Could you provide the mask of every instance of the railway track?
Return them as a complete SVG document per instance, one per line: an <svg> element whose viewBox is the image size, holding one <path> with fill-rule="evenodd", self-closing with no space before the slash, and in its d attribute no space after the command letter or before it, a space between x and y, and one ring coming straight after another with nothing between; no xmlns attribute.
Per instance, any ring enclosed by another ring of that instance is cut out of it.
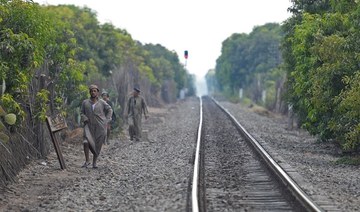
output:
<svg viewBox="0 0 360 212"><path fill-rule="evenodd" d="M203 97L200 101L200 121L194 167L194 173L192 185L192 211L326 211L312 201L271 157L236 120L236 119L215 101L208 97Z"/></svg>

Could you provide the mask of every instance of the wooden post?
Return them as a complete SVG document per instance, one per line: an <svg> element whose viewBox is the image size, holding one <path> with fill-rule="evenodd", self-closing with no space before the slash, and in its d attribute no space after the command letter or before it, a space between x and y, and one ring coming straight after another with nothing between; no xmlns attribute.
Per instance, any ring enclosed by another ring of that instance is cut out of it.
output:
<svg viewBox="0 0 360 212"><path fill-rule="evenodd" d="M51 118L52 117L47 117L46 122L47 120L47 124L55 150L57 154L58 159L60 164L61 169L66 169L65 161L64 161L60 147L55 135L55 133L65 128L67 128L67 125L65 119L60 115L56 115L55 117Z"/></svg>

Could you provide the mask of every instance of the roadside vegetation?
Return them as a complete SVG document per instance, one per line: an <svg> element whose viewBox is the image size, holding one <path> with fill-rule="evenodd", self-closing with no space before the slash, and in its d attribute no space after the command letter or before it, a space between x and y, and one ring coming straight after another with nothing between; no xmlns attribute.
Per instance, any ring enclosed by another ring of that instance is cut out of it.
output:
<svg viewBox="0 0 360 212"><path fill-rule="evenodd" d="M49 6L43 6L31 1L15 0L0 0L0 105L4 115L0 116L0 172L1 184L12 179L18 170L32 158L45 157L49 151L51 142L44 124L47 116L62 114L66 119L70 130L79 126L79 110L82 100L88 97L88 85L97 84L104 91L108 92L114 104L114 109L117 116L117 132L121 131L123 125L122 116L126 100L134 86L140 87L143 95L150 106L158 106L176 101L181 89L186 90L188 96L195 95L195 76L191 75L180 62L177 54L158 44L144 44L132 38L130 33L125 30L117 28L109 23L100 24L95 12L88 8L82 8L71 5ZM9 122L7 114L12 114L16 123Z"/></svg>
<svg viewBox="0 0 360 212"><path fill-rule="evenodd" d="M360 146L360 23L360 6L357 0L314 1L310 0L292 0L292 7L288 9L293 15L281 25L275 24L269 24L255 27L250 34L233 34L223 42L221 55L218 59L215 70L210 70L206 77L210 90L213 94L220 93L239 101L245 101L251 104L258 104L276 112L286 113L290 104L297 117L300 126L318 137L320 141L337 143L345 152L358 155ZM239 93L242 88L243 96Z"/></svg>

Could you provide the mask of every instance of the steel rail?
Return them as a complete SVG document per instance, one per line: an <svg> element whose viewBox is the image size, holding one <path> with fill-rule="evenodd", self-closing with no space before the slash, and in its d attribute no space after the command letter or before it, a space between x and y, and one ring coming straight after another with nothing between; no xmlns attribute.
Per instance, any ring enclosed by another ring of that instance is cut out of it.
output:
<svg viewBox="0 0 360 212"><path fill-rule="evenodd" d="M230 112L218 103L215 99L211 97L212 100L229 116L236 126L244 136L252 145L259 154L274 172L282 181L285 185L291 192L294 196L307 210L312 211L321 212L325 211L310 198L297 184L281 167L267 152L255 138L242 126Z"/></svg>
<svg viewBox="0 0 360 212"><path fill-rule="evenodd" d="M200 101L200 119L199 123L197 140L196 145L196 149L194 165L192 188L192 210L193 212L197 212L199 211L198 200L198 188L199 168L199 164L201 136L202 123L203 119L202 104L202 99L203 98L199 97Z"/></svg>

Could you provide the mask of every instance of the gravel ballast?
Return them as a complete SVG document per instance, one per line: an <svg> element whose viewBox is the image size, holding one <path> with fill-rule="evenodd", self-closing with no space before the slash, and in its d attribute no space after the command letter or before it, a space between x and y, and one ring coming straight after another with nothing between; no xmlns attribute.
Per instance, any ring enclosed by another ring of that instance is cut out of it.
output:
<svg viewBox="0 0 360 212"><path fill-rule="evenodd" d="M150 118L143 122L144 137L140 142L129 141L128 137L123 135L116 139L112 139L110 144L103 147L98 163L98 169L86 168L80 168L84 160L81 139L64 142L61 146L68 170L61 171L55 152L51 153L46 161L42 160L35 161L19 174L17 182L0 191L0 211L186 211L189 186L189 176L192 172L192 161L199 122L199 101L196 97L181 102L158 109L150 107Z"/></svg>
<svg viewBox="0 0 360 212"><path fill-rule="evenodd" d="M47 159L34 161L27 166L18 176L18 181L0 190L0 211L186 211L190 176L193 170L193 157L199 121L199 101L196 97L187 99L161 108L150 108L150 118L143 123L144 137L141 142L132 142L124 135L115 136L109 145L104 146L98 163L99 169L89 169L80 168L84 160L81 139L69 139L61 143L61 146L68 170L61 171L55 152L51 152ZM337 165L333 162L340 157L338 148L330 144L318 143L316 139L303 130L286 130L287 124L285 117L269 114L261 115L246 107L228 102L219 102L228 109L249 132L258 140L264 141L274 150L304 178L304 190L315 196L323 196L329 198L342 211L360 211L360 171L359 167L348 165Z"/></svg>
<svg viewBox="0 0 360 212"><path fill-rule="evenodd" d="M313 197L324 197L330 200L336 207L342 211L360 211L360 167L351 165L336 165L335 161L340 159L341 155L339 154L340 150L335 145L328 143L322 143L305 131L301 129L286 130L288 126L286 117L277 115L262 111L258 111L250 108L244 107L239 104L235 104L227 102L218 102L225 108L236 117L236 118L253 136L257 140L265 143L274 151L279 155L302 176L304 182L299 182L303 190Z"/></svg>

